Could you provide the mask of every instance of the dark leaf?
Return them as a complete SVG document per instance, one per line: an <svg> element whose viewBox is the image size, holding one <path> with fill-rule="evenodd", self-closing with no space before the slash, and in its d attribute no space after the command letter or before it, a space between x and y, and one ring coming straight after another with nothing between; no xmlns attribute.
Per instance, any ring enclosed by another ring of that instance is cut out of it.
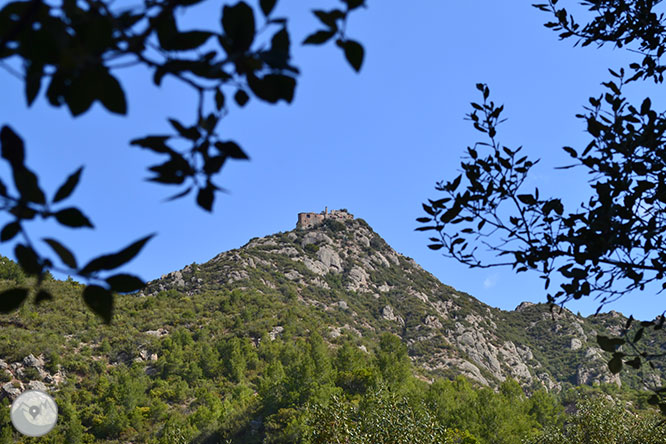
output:
<svg viewBox="0 0 666 444"><path fill-rule="evenodd" d="M217 89L215 93L215 97L216 108L219 112L224 106L225 102L225 97L223 93L220 89Z"/></svg>
<svg viewBox="0 0 666 444"><path fill-rule="evenodd" d="M40 304L45 301L53 299L52 295L46 290L42 289L40 289L36 295L34 300L35 304L39 305Z"/></svg>
<svg viewBox="0 0 666 444"><path fill-rule="evenodd" d="M302 44L306 45L307 44L312 44L316 45L325 43L329 40L335 35L336 31L326 30L320 30L310 35L304 40Z"/></svg>
<svg viewBox="0 0 666 444"><path fill-rule="evenodd" d="M164 200L166 201L172 201L183 197L190 193L192 191L193 187L188 187L183 191L174 195L173 195L168 198Z"/></svg>
<svg viewBox="0 0 666 444"><path fill-rule="evenodd" d="M113 305L113 298L112 294L108 289L95 285L88 285L83 292L83 298L85 302L92 310L96 314L101 317L106 324L111 324Z"/></svg>
<svg viewBox="0 0 666 444"><path fill-rule="evenodd" d="M277 2L277 0L260 0L260 5L262 12L265 16L269 16L273 10Z"/></svg>
<svg viewBox="0 0 666 444"><path fill-rule="evenodd" d="M348 10L352 10L364 5L365 1L366 0L342 0L343 2L347 4L347 6Z"/></svg>
<svg viewBox="0 0 666 444"><path fill-rule="evenodd" d="M13 311L17 309L23 302L26 298L28 294L28 290L23 288L11 288L13 289L6 290L0 293L0 312L4 313L8 313Z"/></svg>
<svg viewBox="0 0 666 444"><path fill-rule="evenodd" d="M649 111L651 107L651 101L649 97L642 102L641 109L640 111L641 115L646 115Z"/></svg>
<svg viewBox="0 0 666 444"><path fill-rule="evenodd" d="M277 103L280 99L290 104L293 99L296 82L293 77L279 74L268 74L260 78L250 75L247 76L248 84L257 97L270 103Z"/></svg>
<svg viewBox="0 0 666 444"><path fill-rule="evenodd" d="M46 199L45 194L39 186L37 176L31 171L23 165L18 165L13 168L13 175L15 184L21 196L21 198L29 202L33 202L39 204L46 204Z"/></svg>
<svg viewBox="0 0 666 444"><path fill-rule="evenodd" d="M168 45L168 50L175 51L185 51L197 49L204 44L213 34L206 31L189 31L187 32L181 32L174 35L172 39L169 40Z"/></svg>
<svg viewBox="0 0 666 444"><path fill-rule="evenodd" d="M250 48L255 36L255 25L254 14L252 8L242 1L233 6L224 6L223 11L222 24L226 38L231 42L228 50L233 53L238 52L245 52Z"/></svg>
<svg viewBox="0 0 666 444"><path fill-rule="evenodd" d="M625 340L621 338L610 338L601 335L597 335L597 342L602 350L609 352L615 352L617 348L625 343Z"/></svg>
<svg viewBox="0 0 666 444"><path fill-rule="evenodd" d="M623 363L622 359L620 355L615 355L608 363L608 367L612 374L617 374L621 371L623 364Z"/></svg>
<svg viewBox="0 0 666 444"><path fill-rule="evenodd" d="M9 213L16 217L17 219L21 219L30 220L36 217L37 213L36 211L22 204L18 204L11 209L10 208Z"/></svg>
<svg viewBox="0 0 666 444"><path fill-rule="evenodd" d="M435 212L430 206L425 204L426 203L422 203L423 210L427 213L432 216L435 216Z"/></svg>
<svg viewBox="0 0 666 444"><path fill-rule="evenodd" d="M234 94L234 99L236 102L240 107L244 107L247 103L249 100L249 96L244 90L240 89Z"/></svg>
<svg viewBox="0 0 666 444"><path fill-rule="evenodd" d="M431 244L427 247L433 250L438 250L442 248L444 246L441 244Z"/></svg>
<svg viewBox="0 0 666 444"><path fill-rule="evenodd" d="M517 195L518 200L527 205L533 205L537 203L536 199L532 195L526 194L522 194L524 195Z"/></svg>
<svg viewBox="0 0 666 444"><path fill-rule="evenodd" d="M170 123L177 131L181 136L187 139L194 141L198 140L202 136L196 127L186 127L176 120L171 118L167 119Z"/></svg>
<svg viewBox="0 0 666 444"><path fill-rule="evenodd" d="M28 64L25 77L25 92L27 105L31 106L38 94L41 87L41 81L43 76L44 70L43 64L34 62Z"/></svg>
<svg viewBox="0 0 666 444"><path fill-rule="evenodd" d="M15 255L19 264L25 273L29 275L37 275L41 273L43 268L39 261L39 257L31 247L21 244L17 244L14 250Z"/></svg>
<svg viewBox="0 0 666 444"><path fill-rule="evenodd" d="M225 142L217 142L213 145L222 153L234 159L240 159L245 160L249 159L246 153L240 148L238 144L232 141Z"/></svg>
<svg viewBox="0 0 666 444"><path fill-rule="evenodd" d="M78 116L88 111L96 99L101 99L100 95L105 94L99 86L107 82L106 77L110 75L107 69L103 67L98 66L80 72L72 79L69 86L64 87L62 94L72 116ZM52 84L55 80L56 79L52 79Z"/></svg>
<svg viewBox="0 0 666 444"><path fill-rule="evenodd" d="M218 173L221 169L227 159L227 155L220 155L211 157L205 162L204 166L204 170L205 174L210 175L208 176Z"/></svg>
<svg viewBox="0 0 666 444"><path fill-rule="evenodd" d="M197 204L202 208L210 212L212 211L212 207L214 200L214 188L210 183L206 187L199 189L197 196Z"/></svg>
<svg viewBox="0 0 666 444"><path fill-rule="evenodd" d="M636 333L633 340L634 343L639 342L642 337L644 332L644 328L642 327L643 328L639 328Z"/></svg>
<svg viewBox="0 0 666 444"><path fill-rule="evenodd" d="M154 235L152 234L132 243L132 244L116 253L101 256L92 260L84 266L80 273L85 275L102 270L111 270L117 268L133 259Z"/></svg>
<svg viewBox="0 0 666 444"><path fill-rule="evenodd" d="M364 56L364 49L362 45L355 41L351 40L346 40L341 43L344 50L345 56L347 60L356 72L360 71L363 62Z"/></svg>
<svg viewBox="0 0 666 444"><path fill-rule="evenodd" d="M604 126L595 119L593 118L588 118L587 123L588 123L587 130L591 135L595 137L599 137L604 127Z"/></svg>
<svg viewBox="0 0 666 444"><path fill-rule="evenodd" d="M127 274L117 274L106 279L106 282L109 284L112 291L124 293L133 292L139 290L145 286L145 283L139 278L133 275Z"/></svg>
<svg viewBox="0 0 666 444"><path fill-rule="evenodd" d="M24 164L24 145L22 140L10 127L5 125L0 131L0 142L2 145L2 157L5 159L15 168Z"/></svg>
<svg viewBox="0 0 666 444"><path fill-rule="evenodd" d="M93 226L89 219L77 208L70 207L59 211L54 214L55 218L60 224L74 228L85 227L93 228Z"/></svg>
<svg viewBox="0 0 666 444"><path fill-rule="evenodd" d="M171 50L171 44L177 40L178 31L175 19L173 15L173 8L163 8L158 15L151 19L151 23L155 29L158 39L159 45L166 50Z"/></svg>
<svg viewBox="0 0 666 444"><path fill-rule="evenodd" d="M169 136L148 136L143 138L131 140L130 143L132 145L137 145L141 147L146 148L158 153L171 153L174 151L164 143L171 137Z"/></svg>
<svg viewBox="0 0 666 444"><path fill-rule="evenodd" d="M625 361L625 363L633 368L638 370L639 369L641 365L641 361L639 357L635 357L634 359Z"/></svg>
<svg viewBox="0 0 666 444"><path fill-rule="evenodd" d="M79 182L83 167L80 168L70 175L57 191L53 199L53 203L56 203L69 197Z"/></svg>
<svg viewBox="0 0 666 444"><path fill-rule="evenodd" d="M51 247L61 260L65 264L69 267L73 269L77 269L78 268L76 260L74 256L71 251L55 239L48 238L44 238L43 241L47 243Z"/></svg>
<svg viewBox="0 0 666 444"><path fill-rule="evenodd" d="M283 28L274 34L271 40L271 46L270 51L266 51L261 53L262 60L271 67L277 69L287 69L295 73L299 73L297 69L288 65L288 63L290 56L290 39L286 28Z"/></svg>
<svg viewBox="0 0 666 444"><path fill-rule="evenodd" d="M462 209L462 207L457 205L454 205L453 207L448 210L440 217L440 221L445 224L450 222L451 221L457 216L459 215Z"/></svg>
<svg viewBox="0 0 666 444"><path fill-rule="evenodd" d="M573 148L566 146L562 148L572 157L577 158L578 154L577 153Z"/></svg>
<svg viewBox="0 0 666 444"><path fill-rule="evenodd" d="M332 31L337 31L338 28L336 20L344 18L344 13L339 10L335 9L330 11L316 10L312 11L315 16L325 25Z"/></svg>
<svg viewBox="0 0 666 444"><path fill-rule="evenodd" d="M10 240L14 238L20 231L21 227L19 223L15 221L16 222L11 222L5 225L0 233L0 242L5 242Z"/></svg>
<svg viewBox="0 0 666 444"><path fill-rule="evenodd" d="M106 70L103 70L98 77L98 83L97 87L98 91L98 97L100 101L108 111L118 114L123 115L127 114L127 104L124 91L117 79Z"/></svg>
<svg viewBox="0 0 666 444"><path fill-rule="evenodd" d="M447 187L447 191L451 191L452 192L456 190L460 184L461 182L462 176L460 175L452 182L447 184L446 189Z"/></svg>

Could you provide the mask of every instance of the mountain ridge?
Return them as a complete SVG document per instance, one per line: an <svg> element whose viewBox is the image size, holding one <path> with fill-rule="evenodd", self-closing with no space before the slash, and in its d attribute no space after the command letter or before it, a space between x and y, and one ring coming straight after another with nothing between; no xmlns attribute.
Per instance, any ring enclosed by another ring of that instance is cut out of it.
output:
<svg viewBox="0 0 666 444"><path fill-rule="evenodd" d="M441 376L451 378L460 373L483 385L496 386L508 377L516 378L525 388L558 390L567 385L606 383L627 384L635 388L661 384L663 369L614 375L607 370L606 358L596 344L596 333L617 332L627 319L615 311L584 319L565 309L551 311L546 304L523 302L511 311L494 308L469 295L444 284L410 258L395 251L362 219L355 219L344 210L345 218L330 218L326 209L317 223L303 226L304 215L318 213L300 213L297 229L252 239L239 248L220 253L204 264L193 264L149 282L141 294L152 295L170 291L182 292L190 298L201 292L234 291L270 294L277 292L288 299L278 310L287 310L290 302L314 309L329 344L335 346L335 339L344 335L353 336L360 347L370 347L378 332L389 331L399 336L406 344L411 358L427 380ZM270 329L273 335L281 334L288 326L273 322ZM261 335L258 330L247 333L257 341ZM659 348L661 344L652 339L651 346Z"/></svg>

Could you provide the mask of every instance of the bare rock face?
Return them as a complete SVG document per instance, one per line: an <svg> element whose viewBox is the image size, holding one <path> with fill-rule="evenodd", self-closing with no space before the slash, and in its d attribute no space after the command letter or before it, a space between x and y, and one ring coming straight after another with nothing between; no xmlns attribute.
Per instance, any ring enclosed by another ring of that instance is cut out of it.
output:
<svg viewBox="0 0 666 444"><path fill-rule="evenodd" d="M537 378L548 391L552 391L559 392L561 389L561 384L555 382L547 373L543 372L537 374Z"/></svg>
<svg viewBox="0 0 666 444"><path fill-rule="evenodd" d="M477 329L464 327L458 322L456 332L450 339L462 349L470 358L474 363L486 369L494 376L500 380L505 379L498 357L498 348L486 339L486 337Z"/></svg>
<svg viewBox="0 0 666 444"><path fill-rule="evenodd" d="M275 340L279 335L281 335L284 330L284 327L280 326L275 326L273 328L269 334L269 336L271 340Z"/></svg>
<svg viewBox="0 0 666 444"><path fill-rule="evenodd" d="M404 325L404 320L402 317L395 315L393 309L390 305L386 305L382 310L382 317L387 320L389 321L393 321L401 325Z"/></svg>
<svg viewBox="0 0 666 444"><path fill-rule="evenodd" d="M30 354L23 359L23 362L24 366L29 367L33 367L37 368L45 366L44 365L44 363L43 358L37 358L32 354Z"/></svg>
<svg viewBox="0 0 666 444"><path fill-rule="evenodd" d="M290 280L292 281L296 281L302 278L302 276L297 271L293 270L289 271L290 272L285 273L285 277Z"/></svg>
<svg viewBox="0 0 666 444"><path fill-rule="evenodd" d="M157 337L157 338L162 337L168 335L168 331L164 328L160 328L156 330L149 330L144 332L144 334L146 334L150 336Z"/></svg>
<svg viewBox="0 0 666 444"><path fill-rule="evenodd" d="M0 390L0 399L7 398L11 401L14 401L22 392L24 388L22 383L19 382L17 383L18 387L15 387L14 383L10 382L4 384Z"/></svg>
<svg viewBox="0 0 666 444"><path fill-rule="evenodd" d="M609 370L603 357L600 349L596 347L590 347L586 352L584 362L578 365L576 372L576 384L581 385L591 385L596 382L611 383L621 386L621 380L618 374L612 374Z"/></svg>
<svg viewBox="0 0 666 444"><path fill-rule="evenodd" d="M323 276L328 273L328 268L325 264L320 261L315 261L308 257L300 258L309 271L318 275Z"/></svg>
<svg viewBox="0 0 666 444"><path fill-rule="evenodd" d="M301 246L304 247L309 244L334 244L331 238L325 234L321 232L317 231L311 231L306 234L303 238L301 242Z"/></svg>
<svg viewBox="0 0 666 444"><path fill-rule="evenodd" d="M577 350L581 348L582 348L582 343L580 339L576 338L572 338L571 340L571 344L570 346L571 350Z"/></svg>
<svg viewBox="0 0 666 444"><path fill-rule="evenodd" d="M662 381L658 374L652 373L650 373L644 376L644 383L643 385L644 389L649 390L653 390L657 388L661 388L662 386Z"/></svg>
<svg viewBox="0 0 666 444"><path fill-rule="evenodd" d="M365 290L369 288L368 282L370 278L367 272L362 268L358 266L354 266L350 271L348 275L347 289L353 291Z"/></svg>
<svg viewBox="0 0 666 444"><path fill-rule="evenodd" d="M424 319L424 324L428 327L434 329L442 329L442 325L438 318L435 316L429 315Z"/></svg>
<svg viewBox="0 0 666 444"><path fill-rule="evenodd" d="M47 392L48 390L46 386L43 382L39 381L33 381L35 380L28 382L28 389L31 390L38 390L43 392Z"/></svg>
<svg viewBox="0 0 666 444"><path fill-rule="evenodd" d="M490 385L488 380L483 376L479 368L472 363L466 360L458 358L451 358L444 355L439 355L430 363L424 363L423 367L429 370L448 369L454 369L470 379L486 386Z"/></svg>
<svg viewBox="0 0 666 444"><path fill-rule="evenodd" d="M343 268L341 259L337 252L333 248L326 246L319 248L317 255L320 262L324 264L330 272L337 273L341 272Z"/></svg>
<svg viewBox="0 0 666 444"><path fill-rule="evenodd" d="M502 362L507 366L512 377L519 381L528 385L532 383L533 378L528 366L524 362L519 352L513 342L507 341L499 351L502 358Z"/></svg>

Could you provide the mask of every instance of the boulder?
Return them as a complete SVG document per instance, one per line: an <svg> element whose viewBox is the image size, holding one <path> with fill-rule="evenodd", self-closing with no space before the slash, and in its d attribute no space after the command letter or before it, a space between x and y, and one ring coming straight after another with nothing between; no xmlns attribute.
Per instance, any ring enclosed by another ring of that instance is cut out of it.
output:
<svg viewBox="0 0 666 444"><path fill-rule="evenodd" d="M324 245L317 253L317 256L320 262L331 272L337 273L342 271L342 262L337 252L333 249Z"/></svg>
<svg viewBox="0 0 666 444"><path fill-rule="evenodd" d="M44 363L43 359L35 357L32 353L23 359L23 362L24 366L29 367L43 367Z"/></svg>
<svg viewBox="0 0 666 444"><path fill-rule="evenodd" d="M46 386L43 382L34 380L28 383L28 389L33 390L38 390L44 392L48 390Z"/></svg>

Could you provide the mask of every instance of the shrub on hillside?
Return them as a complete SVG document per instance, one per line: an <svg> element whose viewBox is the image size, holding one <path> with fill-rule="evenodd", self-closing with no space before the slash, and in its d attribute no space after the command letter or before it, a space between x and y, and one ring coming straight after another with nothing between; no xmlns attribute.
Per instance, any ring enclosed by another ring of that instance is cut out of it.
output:
<svg viewBox="0 0 666 444"><path fill-rule="evenodd" d="M0 256L0 279L10 280L14 281L18 283L23 283L25 279L25 275L19 265L15 262L4 256Z"/></svg>

